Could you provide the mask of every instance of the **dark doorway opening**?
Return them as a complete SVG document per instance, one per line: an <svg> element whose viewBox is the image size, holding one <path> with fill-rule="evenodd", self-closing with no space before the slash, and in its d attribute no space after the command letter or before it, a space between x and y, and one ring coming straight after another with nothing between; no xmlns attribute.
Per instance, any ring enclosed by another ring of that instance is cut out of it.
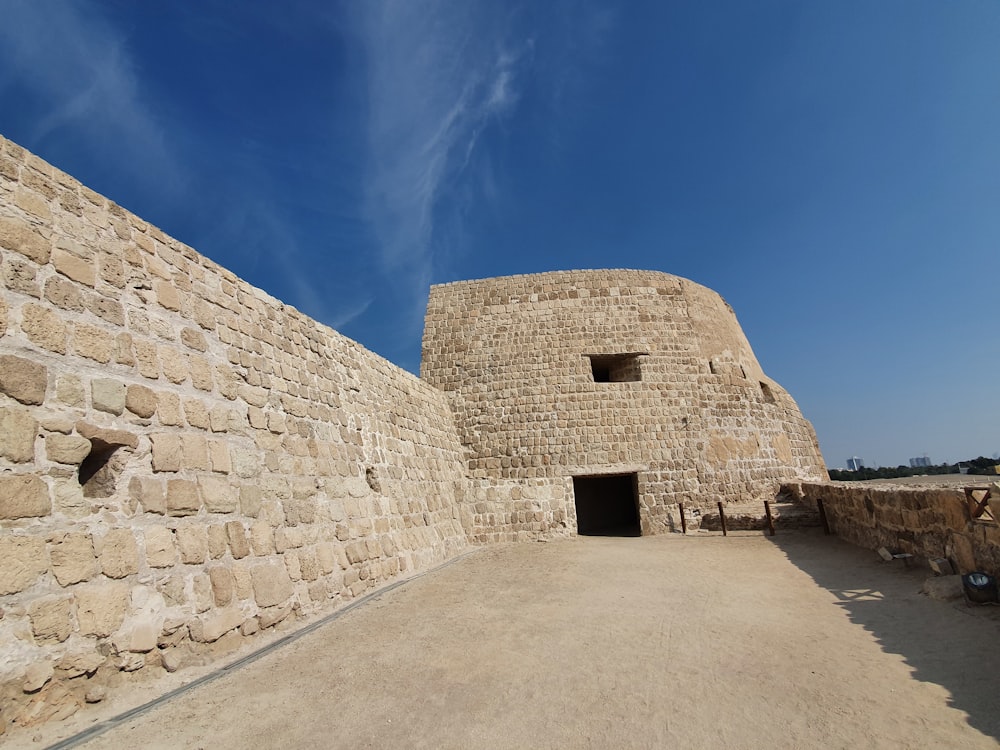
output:
<svg viewBox="0 0 1000 750"><path fill-rule="evenodd" d="M578 531L579 535L616 536L641 536L638 506L637 475L633 474L617 475L578 477L573 478Z"/></svg>

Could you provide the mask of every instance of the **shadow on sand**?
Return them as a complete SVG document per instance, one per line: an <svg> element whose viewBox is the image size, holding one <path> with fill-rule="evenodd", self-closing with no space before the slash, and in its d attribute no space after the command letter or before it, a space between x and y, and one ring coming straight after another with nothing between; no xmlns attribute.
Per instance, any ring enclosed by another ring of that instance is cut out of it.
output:
<svg viewBox="0 0 1000 750"><path fill-rule="evenodd" d="M935 601L920 593L921 583L933 573L919 564L907 569L900 561L882 563L874 552L865 550L833 537L826 537L818 532L795 532L768 538L800 569L812 577L817 584L833 594L853 622L873 634L884 651L901 655L911 668L914 679L939 685L950 693L949 705L966 713L969 725L987 735L1000 740L1000 607L968 607L960 600L956 603Z"/></svg>

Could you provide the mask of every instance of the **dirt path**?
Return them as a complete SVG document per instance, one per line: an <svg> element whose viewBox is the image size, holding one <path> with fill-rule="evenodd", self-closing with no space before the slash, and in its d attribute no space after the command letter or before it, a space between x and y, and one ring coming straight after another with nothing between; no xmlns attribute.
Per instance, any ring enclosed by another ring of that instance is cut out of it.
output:
<svg viewBox="0 0 1000 750"><path fill-rule="evenodd" d="M288 646L93 739L85 748L388 748L759 748L886 748L999 747L1000 656L997 647L1000 623L918 595L923 573L877 563L873 555L829 538L797 531L771 539L757 535L721 537L584 538L485 550L388 592Z"/></svg>

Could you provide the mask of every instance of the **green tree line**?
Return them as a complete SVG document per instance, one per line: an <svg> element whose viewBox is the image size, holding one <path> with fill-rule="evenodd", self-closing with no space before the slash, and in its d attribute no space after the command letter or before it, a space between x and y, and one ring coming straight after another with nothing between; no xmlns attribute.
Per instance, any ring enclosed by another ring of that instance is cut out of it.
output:
<svg viewBox="0 0 1000 750"><path fill-rule="evenodd" d="M980 475L995 474L994 467L1000 462L996 459L981 456L976 458L953 464L946 463L921 467L913 467L901 465L896 467L862 468L856 471L840 469L828 470L831 480L846 481L861 481L865 480L897 478L922 475L960 474L960 466L968 468L968 474Z"/></svg>

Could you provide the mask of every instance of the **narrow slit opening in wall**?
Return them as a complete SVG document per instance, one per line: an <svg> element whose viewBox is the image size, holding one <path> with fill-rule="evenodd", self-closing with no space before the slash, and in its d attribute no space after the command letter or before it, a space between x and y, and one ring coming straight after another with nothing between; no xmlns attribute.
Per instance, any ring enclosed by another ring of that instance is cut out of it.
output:
<svg viewBox="0 0 1000 750"><path fill-rule="evenodd" d="M609 355L587 355L590 361L592 377L594 382L602 383L615 382L637 382L641 381L640 353L624 353Z"/></svg>
<svg viewBox="0 0 1000 750"><path fill-rule="evenodd" d="M763 398L766 403L770 403L773 404L777 402L770 387L767 383L760 382L760 386Z"/></svg>
<svg viewBox="0 0 1000 750"><path fill-rule="evenodd" d="M573 477L574 495L578 534L585 536L641 536L639 512L637 474L629 474Z"/></svg>
<svg viewBox="0 0 1000 750"><path fill-rule="evenodd" d="M82 488L85 497L111 497L115 491L116 477L110 462L117 449L122 446L115 444L111 444L94 437L91 441L91 450L81 463L78 473L78 480Z"/></svg>

